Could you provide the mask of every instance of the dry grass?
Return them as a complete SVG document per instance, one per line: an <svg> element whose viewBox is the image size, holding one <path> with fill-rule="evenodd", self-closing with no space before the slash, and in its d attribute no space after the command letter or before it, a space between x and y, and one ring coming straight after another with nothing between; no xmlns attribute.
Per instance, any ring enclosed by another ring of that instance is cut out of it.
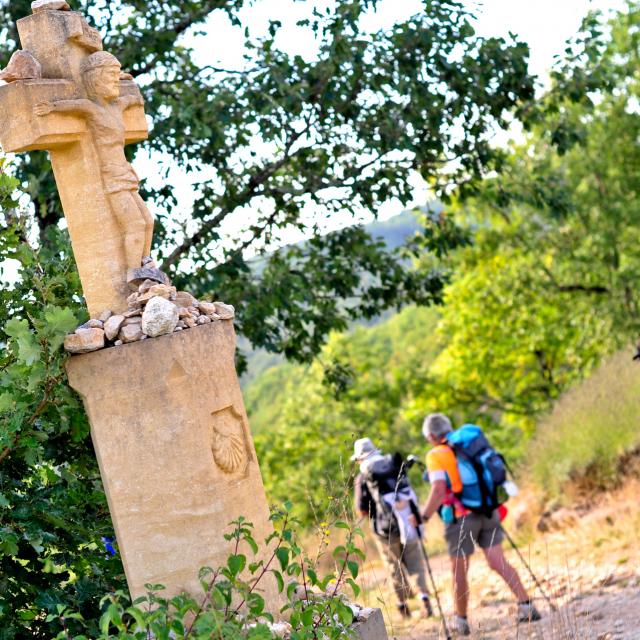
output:
<svg viewBox="0 0 640 640"><path fill-rule="evenodd" d="M632 361L630 352L624 351L610 358L581 385L568 393L557 403L551 415L539 426L528 455L528 473L535 484L543 490L548 497L569 498L564 501L569 504L575 496L567 495L567 488L583 493L615 487L620 476L620 461L640 447L640 364Z"/></svg>

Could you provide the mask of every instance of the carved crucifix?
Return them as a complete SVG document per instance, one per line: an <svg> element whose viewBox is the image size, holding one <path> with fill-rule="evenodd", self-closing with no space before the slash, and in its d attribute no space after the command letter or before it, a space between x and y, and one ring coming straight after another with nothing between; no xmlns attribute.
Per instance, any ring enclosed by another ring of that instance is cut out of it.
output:
<svg viewBox="0 0 640 640"><path fill-rule="evenodd" d="M12 82L0 87L0 143L6 153L48 149L56 179L89 312L94 317L107 309L117 312L127 309L127 275L148 261L154 220L138 193L138 177L124 156L124 145L147 138L147 126L140 92L130 76L121 73L119 61L103 50L100 35L78 14L59 1L42 1L34 4L34 14L18 21L18 30L23 48L15 62L16 72L3 75Z"/></svg>

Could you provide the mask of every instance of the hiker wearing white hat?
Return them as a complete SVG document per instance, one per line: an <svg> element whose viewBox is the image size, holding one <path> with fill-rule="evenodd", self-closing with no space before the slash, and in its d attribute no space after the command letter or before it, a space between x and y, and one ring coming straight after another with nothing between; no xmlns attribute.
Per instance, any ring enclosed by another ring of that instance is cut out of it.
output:
<svg viewBox="0 0 640 640"><path fill-rule="evenodd" d="M417 498L406 477L404 461L400 455L384 455L367 437L355 440L353 454L350 459L359 464L360 471L355 480L355 506L358 513L370 520L380 554L388 568L398 602L397 607L403 618L411 615L406 601L412 594L409 576L413 578L421 597L424 613L428 616L433 615L428 592L426 569L421 548L422 529L413 525L418 519L418 505Z"/></svg>
<svg viewBox="0 0 640 640"><path fill-rule="evenodd" d="M354 443L354 454L350 458L351 461L363 462L367 458L373 455L380 454L380 450L376 448L371 440L367 437L358 439Z"/></svg>

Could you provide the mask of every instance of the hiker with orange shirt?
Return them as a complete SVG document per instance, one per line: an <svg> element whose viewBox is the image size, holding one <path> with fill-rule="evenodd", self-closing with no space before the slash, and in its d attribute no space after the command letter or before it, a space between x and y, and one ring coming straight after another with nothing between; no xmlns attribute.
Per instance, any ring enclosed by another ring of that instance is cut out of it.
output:
<svg viewBox="0 0 640 640"><path fill-rule="evenodd" d="M504 537L497 508L489 514L473 512L464 506L459 498L463 488L457 459L453 449L448 443L448 438L453 432L450 420L444 414L436 413L426 417L423 426L423 435L434 447L428 452L426 462L431 492L421 512L423 522L428 521L437 511L441 516L445 525L445 537L451 562L455 614L452 629L459 635L470 636L470 628L467 620L469 593L467 576L470 558L477 545L481 548L490 567L500 575L518 599L517 622L526 622L539 620L541 616L533 604L516 571L505 558L502 543Z"/></svg>

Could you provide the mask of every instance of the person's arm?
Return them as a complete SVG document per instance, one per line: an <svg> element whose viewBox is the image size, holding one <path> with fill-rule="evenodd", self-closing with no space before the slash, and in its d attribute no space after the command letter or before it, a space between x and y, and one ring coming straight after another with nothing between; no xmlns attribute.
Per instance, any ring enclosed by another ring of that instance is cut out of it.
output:
<svg viewBox="0 0 640 640"><path fill-rule="evenodd" d="M355 478L354 485L354 499L356 512L362 517L368 517L370 512L371 500L366 485L363 480L362 474L360 474Z"/></svg>
<svg viewBox="0 0 640 640"><path fill-rule="evenodd" d="M139 94L137 95L126 95L118 98L118 103L123 111L134 106L144 106L144 101L141 95Z"/></svg>
<svg viewBox="0 0 640 640"><path fill-rule="evenodd" d="M442 504L446 496L447 490L447 484L445 479L433 479L431 482L431 491L426 503L421 513L423 520L426 521L435 513Z"/></svg>
<svg viewBox="0 0 640 640"><path fill-rule="evenodd" d="M76 99L72 100L68 100L46 101L35 104L34 111L37 116L43 116L53 112L71 113L78 115L89 115L93 113L96 107L90 100L84 99Z"/></svg>

